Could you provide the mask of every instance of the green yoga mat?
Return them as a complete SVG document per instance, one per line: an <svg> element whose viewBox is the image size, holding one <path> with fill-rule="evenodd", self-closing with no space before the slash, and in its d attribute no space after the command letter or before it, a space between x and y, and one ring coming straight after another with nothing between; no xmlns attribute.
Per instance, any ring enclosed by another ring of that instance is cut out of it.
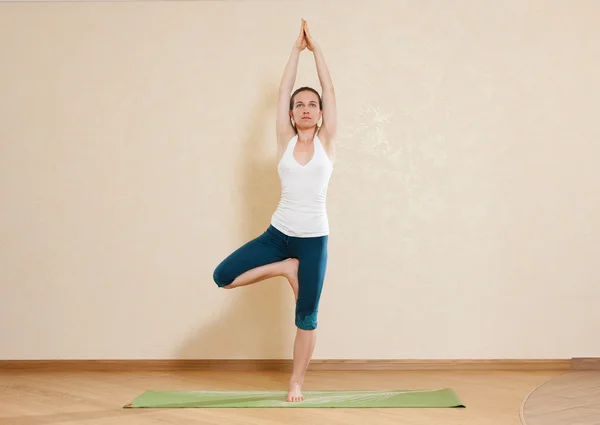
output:
<svg viewBox="0 0 600 425"><path fill-rule="evenodd" d="M227 390L208 390L202 391L178 390L148 390L123 407L128 408L443 408L466 407L452 389L446 388L435 390L337 390L303 391L305 400L300 402L286 402L287 391L273 390L249 390L245 391Z"/></svg>

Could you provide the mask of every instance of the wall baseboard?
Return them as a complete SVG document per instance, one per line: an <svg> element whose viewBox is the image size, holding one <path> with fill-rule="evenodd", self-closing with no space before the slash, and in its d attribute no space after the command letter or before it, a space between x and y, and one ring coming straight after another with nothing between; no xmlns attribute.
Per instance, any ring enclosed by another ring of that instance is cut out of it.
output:
<svg viewBox="0 0 600 425"><path fill-rule="evenodd" d="M292 360L282 359L246 359L147 359L122 360L0 360L0 371L18 370L37 371L191 371L292 371ZM513 359L427 360L349 360L339 359L324 360L314 359L309 366L309 370L314 371L457 371L484 371L488 370L517 371L534 371L541 370L566 371L573 368L572 359Z"/></svg>
<svg viewBox="0 0 600 425"><path fill-rule="evenodd" d="M572 370L600 370L600 358L573 358L572 363Z"/></svg>

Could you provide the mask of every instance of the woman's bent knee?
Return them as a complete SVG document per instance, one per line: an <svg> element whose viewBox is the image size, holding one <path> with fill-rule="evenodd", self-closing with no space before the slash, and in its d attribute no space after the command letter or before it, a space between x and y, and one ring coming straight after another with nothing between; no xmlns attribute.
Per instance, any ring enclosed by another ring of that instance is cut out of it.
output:
<svg viewBox="0 0 600 425"><path fill-rule="evenodd" d="M213 280L217 285L217 286L221 288L225 288L232 283L232 280L228 279L224 279L221 274L221 269L222 268L218 267L214 270L213 275Z"/></svg>

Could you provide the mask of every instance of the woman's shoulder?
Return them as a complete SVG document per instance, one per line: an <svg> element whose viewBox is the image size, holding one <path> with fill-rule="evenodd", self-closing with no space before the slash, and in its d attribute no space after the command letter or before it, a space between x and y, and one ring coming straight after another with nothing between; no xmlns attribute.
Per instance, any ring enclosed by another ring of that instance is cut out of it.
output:
<svg viewBox="0 0 600 425"><path fill-rule="evenodd" d="M327 133L322 131L322 129L320 129L316 132L315 137L319 142L325 151L331 161L333 161L335 157L335 143L334 139L329 137Z"/></svg>
<svg viewBox="0 0 600 425"><path fill-rule="evenodd" d="M278 145L283 146L287 146L296 136L297 138L297 132L291 127L285 131L282 132L277 134L277 141Z"/></svg>

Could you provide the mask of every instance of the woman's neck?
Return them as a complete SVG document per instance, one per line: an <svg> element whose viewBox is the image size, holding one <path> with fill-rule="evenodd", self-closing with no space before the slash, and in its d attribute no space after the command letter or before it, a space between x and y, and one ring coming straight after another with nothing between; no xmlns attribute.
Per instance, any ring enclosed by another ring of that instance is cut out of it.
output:
<svg viewBox="0 0 600 425"><path fill-rule="evenodd" d="M305 130L299 130L297 131L298 135L298 142L303 143L309 143L313 141L316 134L316 127L315 127Z"/></svg>

